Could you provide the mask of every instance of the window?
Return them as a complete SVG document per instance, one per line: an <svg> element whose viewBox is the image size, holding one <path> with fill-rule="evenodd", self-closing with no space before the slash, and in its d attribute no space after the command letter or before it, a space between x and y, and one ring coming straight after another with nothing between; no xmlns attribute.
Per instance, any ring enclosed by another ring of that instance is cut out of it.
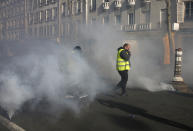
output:
<svg viewBox="0 0 193 131"><path fill-rule="evenodd" d="M150 11L146 11L148 12L145 12L145 22L146 24L150 23Z"/></svg>
<svg viewBox="0 0 193 131"><path fill-rule="evenodd" d="M103 24L108 24L109 22L109 16L108 15L104 17L103 20Z"/></svg>
<svg viewBox="0 0 193 131"><path fill-rule="evenodd" d="M49 28L49 36L52 36L52 25L50 25Z"/></svg>
<svg viewBox="0 0 193 131"><path fill-rule="evenodd" d="M63 22L62 26L63 24L62 29L62 35L65 36L65 24Z"/></svg>
<svg viewBox="0 0 193 131"><path fill-rule="evenodd" d="M20 7L20 12L24 12L24 7Z"/></svg>
<svg viewBox="0 0 193 131"><path fill-rule="evenodd" d="M129 13L128 16L128 22L129 26L130 24L134 24L135 23L134 20L134 13Z"/></svg>
<svg viewBox="0 0 193 131"><path fill-rule="evenodd" d="M43 15L44 17L43 13L45 12L41 11L40 12L39 17L39 21L42 22L43 22Z"/></svg>
<svg viewBox="0 0 193 131"><path fill-rule="evenodd" d="M34 36L35 36L39 35L37 33L37 28L35 26L34 31Z"/></svg>
<svg viewBox="0 0 193 131"><path fill-rule="evenodd" d="M49 1L51 0L46 0L46 3L44 4L49 5Z"/></svg>
<svg viewBox="0 0 193 131"><path fill-rule="evenodd" d="M82 11L82 4L81 0L78 0L77 5L78 3L77 7L78 5L77 10L78 8L78 13L81 13Z"/></svg>
<svg viewBox="0 0 193 131"><path fill-rule="evenodd" d="M39 7L42 7L43 5L43 0L39 0Z"/></svg>
<svg viewBox="0 0 193 131"><path fill-rule="evenodd" d="M52 8L52 12L51 15L53 17L51 17L53 21L55 18L55 10L56 9Z"/></svg>
<svg viewBox="0 0 193 131"><path fill-rule="evenodd" d="M160 27L163 27L161 28L166 27L167 21L167 9L161 9L160 12Z"/></svg>
<svg viewBox="0 0 193 131"><path fill-rule="evenodd" d="M34 16L34 24L37 24L38 22L38 12L36 12Z"/></svg>
<svg viewBox="0 0 193 131"><path fill-rule="evenodd" d="M70 12L71 10L71 15L74 15L75 7L74 3L75 5L74 1L71 1Z"/></svg>
<svg viewBox="0 0 193 131"><path fill-rule="evenodd" d="M73 16L76 12L77 8L77 2L75 2L77 1L73 2L73 7L72 5L73 12Z"/></svg>
<svg viewBox="0 0 193 131"><path fill-rule="evenodd" d="M57 8L52 8L52 13L51 14L52 18L51 16L52 20L55 20L57 16Z"/></svg>
<svg viewBox="0 0 193 131"><path fill-rule="evenodd" d="M56 2L56 0L50 0L51 5L52 4L55 4Z"/></svg>
<svg viewBox="0 0 193 131"><path fill-rule="evenodd" d="M74 3L75 9L76 14L80 14L81 12L81 0L78 0L78 1Z"/></svg>
<svg viewBox="0 0 193 131"><path fill-rule="evenodd" d="M29 28L29 35L32 35L32 28Z"/></svg>
<svg viewBox="0 0 193 131"><path fill-rule="evenodd" d="M188 20L193 19L193 2L185 2L185 19Z"/></svg>
<svg viewBox="0 0 193 131"><path fill-rule="evenodd" d="M52 25L52 36L56 36L56 32L57 34L56 29L56 25Z"/></svg>
<svg viewBox="0 0 193 131"><path fill-rule="evenodd" d="M70 25L71 24L67 23L67 32L69 35L70 31Z"/></svg>
<svg viewBox="0 0 193 131"><path fill-rule="evenodd" d="M50 36L50 29L48 24L47 27L46 32L47 30L46 36Z"/></svg>
<svg viewBox="0 0 193 131"><path fill-rule="evenodd" d="M184 2L178 2L177 5L177 22L179 23L183 23L184 22L185 12L185 7Z"/></svg>
<svg viewBox="0 0 193 131"><path fill-rule="evenodd" d="M116 15L115 18L115 24L121 24L121 15Z"/></svg>
<svg viewBox="0 0 193 131"><path fill-rule="evenodd" d="M92 18L91 20L91 24L96 24L96 18Z"/></svg>
<svg viewBox="0 0 193 131"><path fill-rule="evenodd" d="M47 37L46 36L46 26L44 26L43 31L43 36Z"/></svg>
<svg viewBox="0 0 193 131"><path fill-rule="evenodd" d="M150 23L150 11L143 11L142 13L141 11L140 18L140 23L142 24L146 24Z"/></svg>
<svg viewBox="0 0 193 131"><path fill-rule="evenodd" d="M65 1L62 5L62 16L65 16L65 7L66 5Z"/></svg>
<svg viewBox="0 0 193 131"><path fill-rule="evenodd" d="M50 10L46 10L45 13L45 20L48 21L49 15L48 11Z"/></svg>
<svg viewBox="0 0 193 131"><path fill-rule="evenodd" d="M40 27L39 30L39 35L42 36L43 36L43 27Z"/></svg>
<svg viewBox="0 0 193 131"><path fill-rule="evenodd" d="M28 23L30 26L33 22L33 14L29 13L28 16Z"/></svg>
<svg viewBox="0 0 193 131"><path fill-rule="evenodd" d="M32 6L33 4L33 9L36 9L38 6L38 0L34 0ZM16 8L16 10L17 10L17 9Z"/></svg>
<svg viewBox="0 0 193 131"><path fill-rule="evenodd" d="M96 11L96 0L91 0L90 11Z"/></svg>

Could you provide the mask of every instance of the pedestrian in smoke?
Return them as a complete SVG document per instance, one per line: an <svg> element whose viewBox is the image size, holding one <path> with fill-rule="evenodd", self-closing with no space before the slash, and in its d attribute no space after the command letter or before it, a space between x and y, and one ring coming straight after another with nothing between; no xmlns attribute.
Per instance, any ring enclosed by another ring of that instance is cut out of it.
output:
<svg viewBox="0 0 193 131"><path fill-rule="evenodd" d="M117 70L120 76L121 76L121 80L120 81L117 85L115 89L117 89L121 88L122 90L121 95L125 95L126 93L126 86L128 79L128 70L130 70L130 55L131 57L130 47L131 47L129 43L125 43L123 46L123 47L118 48L117 59L117 65L116 63Z"/></svg>
<svg viewBox="0 0 193 131"><path fill-rule="evenodd" d="M73 53L80 56L82 53L82 48L79 46L75 46L73 49Z"/></svg>
<svg viewBox="0 0 193 131"><path fill-rule="evenodd" d="M87 88L82 86L83 84L81 83L85 83L85 79L87 75L87 69L88 71L87 65L82 55L82 48L79 46L75 46L72 51L71 56L69 62L69 74L68 76L70 80L70 84L69 93L71 96L71 97L80 99L84 98L88 96L87 93Z"/></svg>

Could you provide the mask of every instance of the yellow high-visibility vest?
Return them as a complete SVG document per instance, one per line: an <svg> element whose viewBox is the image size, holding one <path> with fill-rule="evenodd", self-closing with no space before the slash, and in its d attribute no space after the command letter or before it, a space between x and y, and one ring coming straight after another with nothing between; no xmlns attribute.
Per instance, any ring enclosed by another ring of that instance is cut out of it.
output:
<svg viewBox="0 0 193 131"><path fill-rule="evenodd" d="M122 59L120 55L121 51L125 50L124 49L120 49L117 54L117 65L116 66L118 71L130 70L130 68L129 61L124 61L126 60Z"/></svg>

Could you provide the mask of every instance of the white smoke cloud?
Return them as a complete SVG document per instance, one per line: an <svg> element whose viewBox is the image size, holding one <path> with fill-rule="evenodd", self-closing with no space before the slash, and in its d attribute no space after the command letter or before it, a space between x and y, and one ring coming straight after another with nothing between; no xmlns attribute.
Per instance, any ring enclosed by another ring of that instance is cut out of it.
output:
<svg viewBox="0 0 193 131"><path fill-rule="evenodd" d="M0 104L3 108L9 112L10 118L13 115L15 110L19 109L22 104L26 101L31 99L32 97L33 99L33 94L31 93L31 89L26 85L22 84L21 81L16 74L10 72L6 72L0 75L0 77L1 88L0 89Z"/></svg>
<svg viewBox="0 0 193 131"><path fill-rule="evenodd" d="M172 85L164 83L164 82L168 82L172 79L173 71L171 67L163 65L163 56L164 52L163 47L162 38L158 36L158 38L153 40L138 37L138 36L133 37L126 33L118 32L113 28L107 25L100 26L102 25L91 25L86 31L85 28L82 32L87 40L91 41L88 43L84 43L84 47L87 47L88 53L93 55L88 55L88 60L92 62L94 66L102 75L106 80L110 79L112 83L116 84L120 80L120 76L118 74L116 70L116 62L117 48L121 46L126 42L129 42L131 45L131 53L132 51L131 61L132 67L130 72L129 70L129 75L128 88L134 88L132 87L144 89L150 91L173 90Z"/></svg>
<svg viewBox="0 0 193 131"><path fill-rule="evenodd" d="M0 73L0 104L8 113L11 118L15 111L19 109L26 102L33 99L37 104L39 100L45 99L51 105L58 105L54 108L62 108L67 107L72 109L77 112L80 110L80 107L77 100L70 100L65 96L75 96L88 95L88 101L92 101L96 95L98 93L102 91L106 85L104 81L100 80L98 75L94 69L85 61L83 57L72 53L72 49L63 46L59 46L55 45L50 47L52 51L45 52L37 51L32 51L22 56L16 57L4 67L5 73ZM40 48L42 46L37 46Z"/></svg>
<svg viewBox="0 0 193 131"><path fill-rule="evenodd" d="M69 107L78 112L80 108L77 101L66 99L71 94L76 95L80 93L87 94L89 95L89 100L91 101L95 98L96 94L114 88L110 85L114 84L114 86L119 82L120 78L116 70L116 62L117 48L123 45L124 41L129 41L132 47L131 51L132 55L131 60L132 68L129 72L128 88L139 88L151 91L174 90L171 85L164 83L169 81L172 79L173 71L170 67L164 67L162 58L163 50L163 46L161 42L149 40L143 40L137 36L134 38L127 34L115 31L112 27L100 25L96 25L88 26L82 30L82 36L78 44L82 47L83 51L82 57L72 55L72 49L75 44L68 44L68 46L49 44L42 44L43 42L34 45L34 42L28 47L29 49L23 56L15 57L9 63L5 65L0 75L0 105L11 114L22 106L26 101L33 99L37 104L40 100L44 99L57 108Z"/></svg>

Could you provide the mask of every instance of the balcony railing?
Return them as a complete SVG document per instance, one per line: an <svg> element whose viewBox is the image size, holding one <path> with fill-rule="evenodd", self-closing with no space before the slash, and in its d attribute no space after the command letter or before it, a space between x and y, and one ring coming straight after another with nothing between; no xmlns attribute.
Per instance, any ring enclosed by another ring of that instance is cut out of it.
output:
<svg viewBox="0 0 193 131"><path fill-rule="evenodd" d="M132 24L128 25L124 25L122 28L123 31L136 31L136 24Z"/></svg>
<svg viewBox="0 0 193 131"><path fill-rule="evenodd" d="M121 30L130 32L135 31L150 31L151 29L151 23L147 24L137 24L125 25L121 28L123 29Z"/></svg>
<svg viewBox="0 0 193 131"><path fill-rule="evenodd" d="M147 24L138 24L137 26L137 30L140 30L138 31L143 30L151 30L151 23Z"/></svg>

